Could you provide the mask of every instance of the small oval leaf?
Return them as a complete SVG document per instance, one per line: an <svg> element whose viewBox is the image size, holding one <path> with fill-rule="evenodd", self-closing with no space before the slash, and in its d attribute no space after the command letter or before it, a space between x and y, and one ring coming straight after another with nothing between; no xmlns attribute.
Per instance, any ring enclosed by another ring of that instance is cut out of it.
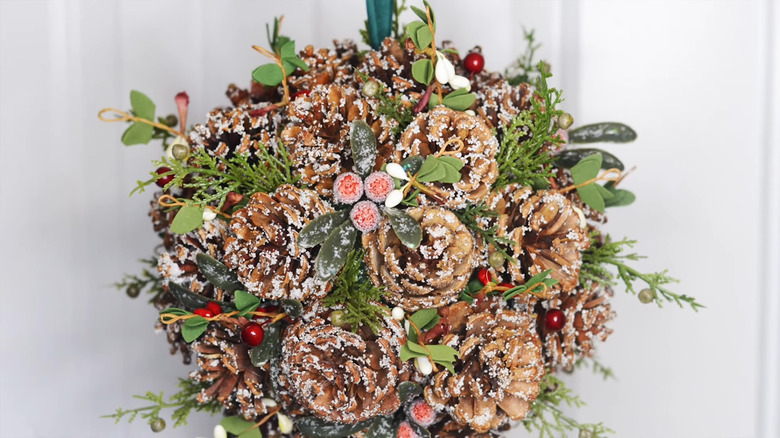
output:
<svg viewBox="0 0 780 438"><path fill-rule="evenodd" d="M283 299L280 303L283 311L289 316L294 318L300 316L303 312L303 306L299 301L291 299Z"/></svg>
<svg viewBox="0 0 780 438"><path fill-rule="evenodd" d="M304 417L297 419L296 424L297 428L304 436L314 438L342 438L347 437L364 429L370 426L375 419L372 419L352 424L334 423L327 422L315 417Z"/></svg>
<svg viewBox="0 0 780 438"><path fill-rule="evenodd" d="M206 278L210 283L219 288L231 292L245 288L238 279L237 275L226 266L209 255L205 253L197 253L196 260L199 270Z"/></svg>
<svg viewBox="0 0 780 438"><path fill-rule="evenodd" d="M346 221L349 216L349 210L343 210L325 214L314 219L302 229L299 234L297 243L300 248L310 248L323 243L334 229Z"/></svg>
<svg viewBox="0 0 780 438"><path fill-rule="evenodd" d="M183 286L173 282L169 282L167 286L170 292L179 304L186 309L193 309L206 307L209 302L214 302L220 305L225 310L236 310L232 304L214 300L210 300L200 295L196 294Z"/></svg>
<svg viewBox="0 0 780 438"><path fill-rule="evenodd" d="M148 144L154 134L154 128L150 125L140 122L135 122L127 128L123 134L121 140L124 145L129 146L139 144Z"/></svg>
<svg viewBox="0 0 780 438"><path fill-rule="evenodd" d="M281 68L276 64L265 64L255 69L252 74L254 81L269 86L275 86L280 84L284 78Z"/></svg>
<svg viewBox="0 0 780 438"><path fill-rule="evenodd" d="M137 117L149 120L154 122L154 118L156 107L152 100L144 94L136 90L132 90L130 93L130 99L133 112Z"/></svg>
<svg viewBox="0 0 780 438"><path fill-rule="evenodd" d="M415 80L425 85L429 85L434 75L434 70L432 62L430 59L421 59L414 62L412 66L412 74Z"/></svg>
<svg viewBox="0 0 780 438"><path fill-rule="evenodd" d="M185 234L199 228L203 225L203 215L204 207L189 206L189 205L181 208L176 215L173 220L170 227L170 231L177 234Z"/></svg>
<svg viewBox="0 0 780 438"><path fill-rule="evenodd" d="M352 122L350 134L350 142L353 160L356 171L362 176L367 176L371 171L375 164L377 153L377 144L375 134L369 125L363 120L356 120Z"/></svg>
<svg viewBox="0 0 780 438"><path fill-rule="evenodd" d="M581 126L568 132L570 143L590 143L603 142L624 143L634 141L637 137L636 132L631 128L623 123L611 122L603 122Z"/></svg>
<svg viewBox="0 0 780 438"><path fill-rule="evenodd" d="M317 273L319 279L326 281L335 276L344 265L357 237L357 230L350 221L346 221L341 225L333 230L321 247L315 265Z"/></svg>
<svg viewBox="0 0 780 438"><path fill-rule="evenodd" d="M583 148L579 149L568 149L558 153L555 157L554 165L559 168L570 168L574 166L587 156L597 153L602 154L603 159L601 167L603 169L617 168L619 170L624 170L624 165L615 155L597 148Z"/></svg>
<svg viewBox="0 0 780 438"><path fill-rule="evenodd" d="M389 220L393 230L401 242L409 248L416 249L420 245L422 238L422 229L417 221L404 211L393 208L384 208L384 214Z"/></svg>
<svg viewBox="0 0 780 438"><path fill-rule="evenodd" d="M401 163L401 165L405 171L413 175L419 172L424 161L422 157L418 155L413 155L415 156L410 156L405 159Z"/></svg>

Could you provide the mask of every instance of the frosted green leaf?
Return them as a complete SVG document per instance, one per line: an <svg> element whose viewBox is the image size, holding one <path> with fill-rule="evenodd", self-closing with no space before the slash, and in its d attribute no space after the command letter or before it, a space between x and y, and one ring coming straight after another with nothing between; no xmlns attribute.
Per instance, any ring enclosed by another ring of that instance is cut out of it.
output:
<svg viewBox="0 0 780 438"><path fill-rule="evenodd" d="M262 343L249 351L249 355L253 366L260 367L264 365L273 358L281 355L281 327L282 321L278 321L273 324L264 326L264 337Z"/></svg>
<svg viewBox="0 0 780 438"><path fill-rule="evenodd" d="M396 438L396 431L393 425L393 417L380 416L376 418L370 428L365 433L366 438ZM399 393L401 394L401 386L407 383L413 383L411 382L402 382L399 386ZM402 402L406 402L401 395Z"/></svg>
<svg viewBox="0 0 780 438"><path fill-rule="evenodd" d="M609 122L603 122L582 126L569 131L569 143L590 143L603 142L624 143L634 141L637 137L636 132L631 128L623 123Z"/></svg>
<svg viewBox="0 0 780 438"><path fill-rule="evenodd" d="M310 248L323 243L334 229L348 219L349 215L349 210L343 210L322 215L314 219L302 229L299 234L297 243L300 248Z"/></svg>
<svg viewBox="0 0 780 438"><path fill-rule="evenodd" d="M295 425L304 436L312 438L343 438L348 437L370 426L375 419L372 419L352 424L335 423L327 422L315 417L299 417L296 421Z"/></svg>
<svg viewBox="0 0 780 438"><path fill-rule="evenodd" d="M415 156L410 156L405 159L401 163L401 165L405 171L413 175L419 172L424 161L422 157L418 155L413 155Z"/></svg>
<svg viewBox="0 0 780 438"><path fill-rule="evenodd" d="M239 281L237 275L226 266L209 255L201 252L196 255L196 260L199 270L208 281L215 286L230 292L243 288L243 286Z"/></svg>
<svg viewBox="0 0 780 438"><path fill-rule="evenodd" d="M354 246L357 235L357 230L350 221L345 221L343 224L333 230L321 247L315 265L319 280L329 280L338 273L345 263L350 252Z"/></svg>
<svg viewBox="0 0 780 438"><path fill-rule="evenodd" d="M420 245L422 238L422 230L418 222L404 211L393 208L386 208L383 213L389 220L391 226L396 235L403 244L409 248L416 249Z"/></svg>
<svg viewBox="0 0 780 438"><path fill-rule="evenodd" d="M422 386L417 383L409 381L406 381L399 384L397 390L402 403L405 403L412 400L416 396L422 394L423 390Z"/></svg>
<svg viewBox="0 0 780 438"><path fill-rule="evenodd" d="M377 148L376 137L370 126L363 120L356 120L352 122L350 134L350 143L354 165L358 174L365 177L370 173L375 164L377 153Z"/></svg>

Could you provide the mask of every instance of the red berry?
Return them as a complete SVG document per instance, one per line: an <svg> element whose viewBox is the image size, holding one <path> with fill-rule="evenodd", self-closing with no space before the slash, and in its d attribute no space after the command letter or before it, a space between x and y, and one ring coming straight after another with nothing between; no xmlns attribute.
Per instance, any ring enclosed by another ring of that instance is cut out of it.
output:
<svg viewBox="0 0 780 438"><path fill-rule="evenodd" d="M215 315L214 314L211 310L204 308L198 308L193 311L194 314L197 315L201 316L205 318L211 318Z"/></svg>
<svg viewBox="0 0 780 438"><path fill-rule="evenodd" d="M382 171L378 171L369 175L365 180L364 184L367 197L373 201L378 202L384 202L388 195L395 187L393 178L388 174Z"/></svg>
<svg viewBox="0 0 780 438"><path fill-rule="evenodd" d="M209 302L206 307L207 310L211 311L214 315L221 314L223 311L220 305L214 302Z"/></svg>
<svg viewBox="0 0 780 438"><path fill-rule="evenodd" d="M464 59L464 68L471 73L477 73L481 71L484 67L484 58L481 53L475 52L470 52Z"/></svg>
<svg viewBox="0 0 780 438"><path fill-rule="evenodd" d="M492 277L488 269L487 268L483 268L479 270L478 274L478 278L483 285L487 285L492 279Z"/></svg>
<svg viewBox="0 0 780 438"><path fill-rule="evenodd" d="M397 438L419 438L419 436L408 421L403 421L399 426L397 432Z"/></svg>
<svg viewBox="0 0 780 438"><path fill-rule="evenodd" d="M381 215L376 204L370 201L359 201L352 209L350 213L350 217L355 228L364 233L370 232L378 228L381 219Z"/></svg>
<svg viewBox="0 0 780 438"><path fill-rule="evenodd" d="M362 196L364 191L364 185L360 176L352 172L347 172L338 176L334 182L333 187L334 197L337 202L348 204L356 203Z"/></svg>
<svg viewBox="0 0 780 438"><path fill-rule="evenodd" d="M565 326L566 322L566 317L563 311L559 309L551 309L546 312L545 317L545 326L548 330L555 331L561 330Z"/></svg>
<svg viewBox="0 0 780 438"><path fill-rule="evenodd" d="M159 179L154 183L160 187L164 187L170 182L174 179L174 174L169 174L171 175L164 176ZM156 168L156 173L161 175L163 174L171 171L171 169L167 167L161 167L157 169Z"/></svg>
<svg viewBox="0 0 780 438"><path fill-rule="evenodd" d="M432 407L423 399L417 399L409 406L408 413L412 420L418 424L425 427L429 426L436 422L436 413Z"/></svg>
<svg viewBox="0 0 780 438"><path fill-rule="evenodd" d="M264 330L259 324L255 323L249 323L243 328L241 335L242 340L247 344L253 347L260 345L262 343L264 336Z"/></svg>
<svg viewBox="0 0 780 438"><path fill-rule="evenodd" d="M311 92L311 90L301 90L293 94L293 100L301 96L308 96Z"/></svg>

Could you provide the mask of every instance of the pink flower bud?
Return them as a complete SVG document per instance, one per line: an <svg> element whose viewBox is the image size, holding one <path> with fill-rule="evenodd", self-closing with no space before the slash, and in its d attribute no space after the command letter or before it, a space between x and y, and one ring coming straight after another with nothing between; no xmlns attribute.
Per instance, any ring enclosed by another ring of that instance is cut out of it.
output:
<svg viewBox="0 0 780 438"><path fill-rule="evenodd" d="M189 98L187 93L183 91L176 95L175 100L178 109L180 124L180 131L185 132L189 101Z"/></svg>

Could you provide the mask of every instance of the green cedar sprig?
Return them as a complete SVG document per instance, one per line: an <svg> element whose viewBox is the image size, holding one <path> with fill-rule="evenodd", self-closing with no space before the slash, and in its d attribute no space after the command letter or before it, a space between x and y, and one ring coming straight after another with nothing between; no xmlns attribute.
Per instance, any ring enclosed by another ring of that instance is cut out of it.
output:
<svg viewBox="0 0 780 438"><path fill-rule="evenodd" d="M569 407L581 408L585 403L579 396L573 395L572 391L565 386L564 382L548 373L542 380L540 396L531 404L531 411L522 423L529 432L538 431L540 438L555 438L561 436L568 436L568 432L589 431L592 438L603 437L609 433L613 435L614 431L608 428L601 423L581 423L565 415L561 408L564 404Z"/></svg>
<svg viewBox="0 0 780 438"><path fill-rule="evenodd" d="M165 157L158 161L152 161L155 167L169 167L171 171L160 174L154 171L150 172L151 178L145 181L137 181L137 187L130 193L143 192L146 187L167 176L174 175L174 179L165 186L166 191L174 186L195 189L192 199L193 203L201 206L213 204L219 209L230 191L248 195L258 192L271 192L284 184L296 184L300 176L293 174L293 162L286 147L280 144L276 154L266 147L261 147L256 154L256 160L248 154L238 154L227 159L220 159L211 156L203 149L195 149L187 163ZM224 165L225 169L220 171L220 165Z"/></svg>
<svg viewBox="0 0 780 438"><path fill-rule="evenodd" d="M390 119L394 119L398 122L397 126L391 127L391 132L396 136L403 132L408 125L414 120L415 115L413 111L414 102L410 105L405 105L402 94L390 97L385 93L386 88L384 84L380 81L373 79L368 75L361 72L356 72L363 82L371 80L375 81L380 87L378 91L374 97L380 101L376 111L379 115L384 115Z"/></svg>
<svg viewBox="0 0 780 438"><path fill-rule="evenodd" d="M523 31L526 44L526 48L523 54L516 60L514 64L505 70L505 77L507 77L510 85L516 86L522 83L530 83L534 78L538 77L540 71L538 66L534 63L534 59L535 52L541 47L541 43L537 45L533 28L529 31L524 28Z"/></svg>
<svg viewBox="0 0 780 438"><path fill-rule="evenodd" d="M381 319L389 314L388 308L377 304L386 293L384 289L376 286L368 279L362 271L366 268L362 267L364 250L351 250L345 264L339 275L334 281L333 291L323 300L323 304L327 307L343 306L345 311L344 320L351 325L353 331L357 331L361 325L367 325L376 335L381 327Z"/></svg>
<svg viewBox="0 0 780 438"><path fill-rule="evenodd" d="M581 357L576 361L574 365L576 369L585 368L590 368L593 373L602 376L603 380L616 379L614 372L611 367L606 366L600 362L593 358Z"/></svg>
<svg viewBox="0 0 780 438"><path fill-rule="evenodd" d="M557 131L556 117L564 112L556 108L563 100L561 91L548 85L547 80L553 74L542 71L536 85L534 95L541 98L541 102L534 98L530 99L532 106L530 110L522 112L513 119L502 135L496 160L499 166L499 177L492 187L499 188L515 182L525 186L540 185L547 186L546 178L555 176L551 169L554 159L549 150L555 148L546 148L545 145L559 146L563 141L555 135Z"/></svg>
<svg viewBox="0 0 780 438"><path fill-rule="evenodd" d="M196 397L200 392L210 386L208 382L196 382L186 379L179 379L179 392L169 397L167 402L162 391L158 394L149 391L144 395L135 395L134 398L150 402L153 404L144 407L126 410L118 408L114 414L106 415L102 418L114 418L116 423L126 417L128 422L134 421L139 414L143 419L147 419L150 423L160 418L160 414L163 409L174 409L171 418L174 422L174 427L185 425L192 410L199 412L207 412L213 415L222 411L223 407L216 399L203 403L199 403Z"/></svg>
<svg viewBox="0 0 780 438"><path fill-rule="evenodd" d="M114 286L119 290L124 290L130 297L135 297L145 292L151 295L149 304L159 299L165 292L162 287L162 278L157 269L157 260L153 257L149 257L151 258L138 260L144 265L140 274L135 275L125 274L121 281L114 283Z"/></svg>
<svg viewBox="0 0 780 438"><path fill-rule="evenodd" d="M582 253L583 262L580 272L580 283L584 285L591 281L615 286L617 278L625 284L628 293L638 294L634 287L634 282L641 279L653 293L657 306L662 307L662 298L668 302L673 302L682 308L686 304L696 311L704 306L696 301L694 297L678 294L666 289L663 285L680 281L667 275L668 270L655 273L642 273L624 263L627 260L635 261L645 257L632 253L626 255L625 251L635 245L637 241L624 239L619 241L612 241L608 234L605 239L603 244L598 240L599 232L595 231L591 233L591 247ZM609 264L617 269L617 276L608 268Z"/></svg>
<svg viewBox="0 0 780 438"><path fill-rule="evenodd" d="M498 230L498 225L486 228L480 225L478 218L493 218L498 217L498 213L488 208L484 202L467 205L465 209L455 212L456 215L465 226L473 233L477 234L487 243L491 245L508 260L512 263L518 262L507 252L506 248L515 244L512 240L508 238L496 235Z"/></svg>

